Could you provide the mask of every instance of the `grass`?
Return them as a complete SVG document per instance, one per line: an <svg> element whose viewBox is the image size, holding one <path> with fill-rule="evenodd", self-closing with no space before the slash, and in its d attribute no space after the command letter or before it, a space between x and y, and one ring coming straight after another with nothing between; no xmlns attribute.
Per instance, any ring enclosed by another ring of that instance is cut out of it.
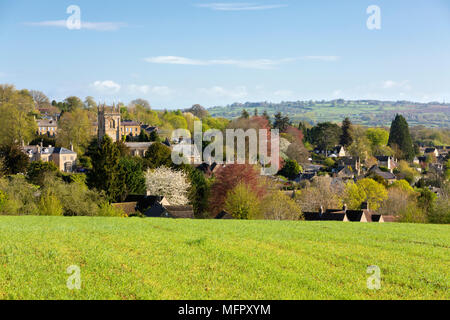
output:
<svg viewBox="0 0 450 320"><path fill-rule="evenodd" d="M319 222L231 221L102 218L25 217L0 217L0 299L265 299L450 299L450 226L398 224L374 224ZM370 264L380 266L382 279L381 289L377 291L368 290L366 284L369 275L365 271ZM66 271L71 264L81 267L82 290L68 290L65 284L69 276Z"/></svg>

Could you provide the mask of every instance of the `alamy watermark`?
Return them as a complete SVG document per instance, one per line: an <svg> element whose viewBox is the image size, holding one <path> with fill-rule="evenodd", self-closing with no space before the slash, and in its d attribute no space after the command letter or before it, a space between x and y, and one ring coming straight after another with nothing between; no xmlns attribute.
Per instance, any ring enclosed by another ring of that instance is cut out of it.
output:
<svg viewBox="0 0 450 320"><path fill-rule="evenodd" d="M261 175L274 175L279 171L280 141L278 129L266 130L268 129L249 129L245 131L242 129L227 129L225 132L225 145L223 133L220 130L212 129L202 133L202 121L194 121L194 129L193 144L179 144L174 146L171 155L173 163L178 165L183 164L201 164L205 162L209 163L224 164L261 164ZM177 129L172 132L172 140L191 140L191 133L185 129ZM203 150L203 141L210 142ZM224 155L224 147L226 151Z"/></svg>
<svg viewBox="0 0 450 320"><path fill-rule="evenodd" d="M70 275L67 280L66 285L69 290L80 290L81 288L81 270L79 266L75 265L72 265L67 268L66 273Z"/></svg>
<svg viewBox="0 0 450 320"><path fill-rule="evenodd" d="M368 19L367 20L366 25L369 30L380 30L381 28L381 10L379 6L375 5L371 5L367 8L366 13L370 15Z"/></svg>
<svg viewBox="0 0 450 320"><path fill-rule="evenodd" d="M81 28L81 10L79 6L75 5L71 5L67 8L66 12L67 14L71 14L66 21L66 25L69 30L80 30Z"/></svg>
<svg viewBox="0 0 450 320"><path fill-rule="evenodd" d="M379 267L374 265L367 267L366 273L371 274L371 276L367 278L367 288L370 290L380 290L381 288L381 271Z"/></svg>

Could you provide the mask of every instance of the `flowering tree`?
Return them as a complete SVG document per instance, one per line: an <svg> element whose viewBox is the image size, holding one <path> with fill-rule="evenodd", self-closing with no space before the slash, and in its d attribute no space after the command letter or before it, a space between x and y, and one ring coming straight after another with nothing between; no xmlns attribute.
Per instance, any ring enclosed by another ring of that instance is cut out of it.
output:
<svg viewBox="0 0 450 320"><path fill-rule="evenodd" d="M190 186L185 172L173 170L164 166L162 166L153 170L148 170L146 174L146 182L147 192L149 195L160 196L164 196L171 205L185 205L189 203L187 195Z"/></svg>

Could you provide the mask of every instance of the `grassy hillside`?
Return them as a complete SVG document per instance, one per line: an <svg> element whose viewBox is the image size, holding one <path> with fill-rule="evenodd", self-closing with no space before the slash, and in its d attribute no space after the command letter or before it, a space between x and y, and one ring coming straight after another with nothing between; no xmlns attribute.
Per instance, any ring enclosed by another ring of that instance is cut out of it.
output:
<svg viewBox="0 0 450 320"><path fill-rule="evenodd" d="M209 113L216 117L223 117L231 119L239 117L245 108L252 115L257 108L260 115L265 109L269 115L273 115L279 111L289 116L295 122L302 120L313 122L335 121L340 122L346 117L349 117L353 123L371 126L390 126L392 121L397 113L403 114L411 126L418 125L424 125L428 127L447 127L450 120L450 105L434 104L427 104L399 102L366 101L322 102L299 102L283 102L278 104L265 102L259 103L255 103L235 104L223 107L219 106L208 109Z"/></svg>
<svg viewBox="0 0 450 320"><path fill-rule="evenodd" d="M0 217L0 299L396 299L420 299L427 298L450 299L450 226L393 224L370 224L323 222L213 221L147 219L31 217ZM65 270L71 265L81 266L82 287L80 291L69 291L66 286L68 275ZM369 291L366 286L368 265L377 265L381 268L382 286L380 291Z"/></svg>

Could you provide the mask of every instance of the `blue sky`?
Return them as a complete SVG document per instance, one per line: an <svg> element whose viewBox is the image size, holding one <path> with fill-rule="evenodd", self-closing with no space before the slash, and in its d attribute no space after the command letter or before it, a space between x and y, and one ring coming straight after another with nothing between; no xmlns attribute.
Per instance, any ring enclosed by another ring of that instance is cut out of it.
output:
<svg viewBox="0 0 450 320"><path fill-rule="evenodd" d="M59 100L71 95L83 97L91 95L99 101L114 102L128 102L135 98L146 98L156 108L185 108L197 102L205 106L222 105L234 102L261 101L316 100L337 98L430 101L450 101L450 0L345 1L253 0L228 1L222 0L162 1L44 0L38 1L0 0L0 83L12 83L18 88L39 89L51 98ZM70 5L80 6L82 29L69 31L64 21L71 15L65 12ZM381 10L381 30L369 30L365 24L370 15L365 12L369 5L377 5Z"/></svg>

